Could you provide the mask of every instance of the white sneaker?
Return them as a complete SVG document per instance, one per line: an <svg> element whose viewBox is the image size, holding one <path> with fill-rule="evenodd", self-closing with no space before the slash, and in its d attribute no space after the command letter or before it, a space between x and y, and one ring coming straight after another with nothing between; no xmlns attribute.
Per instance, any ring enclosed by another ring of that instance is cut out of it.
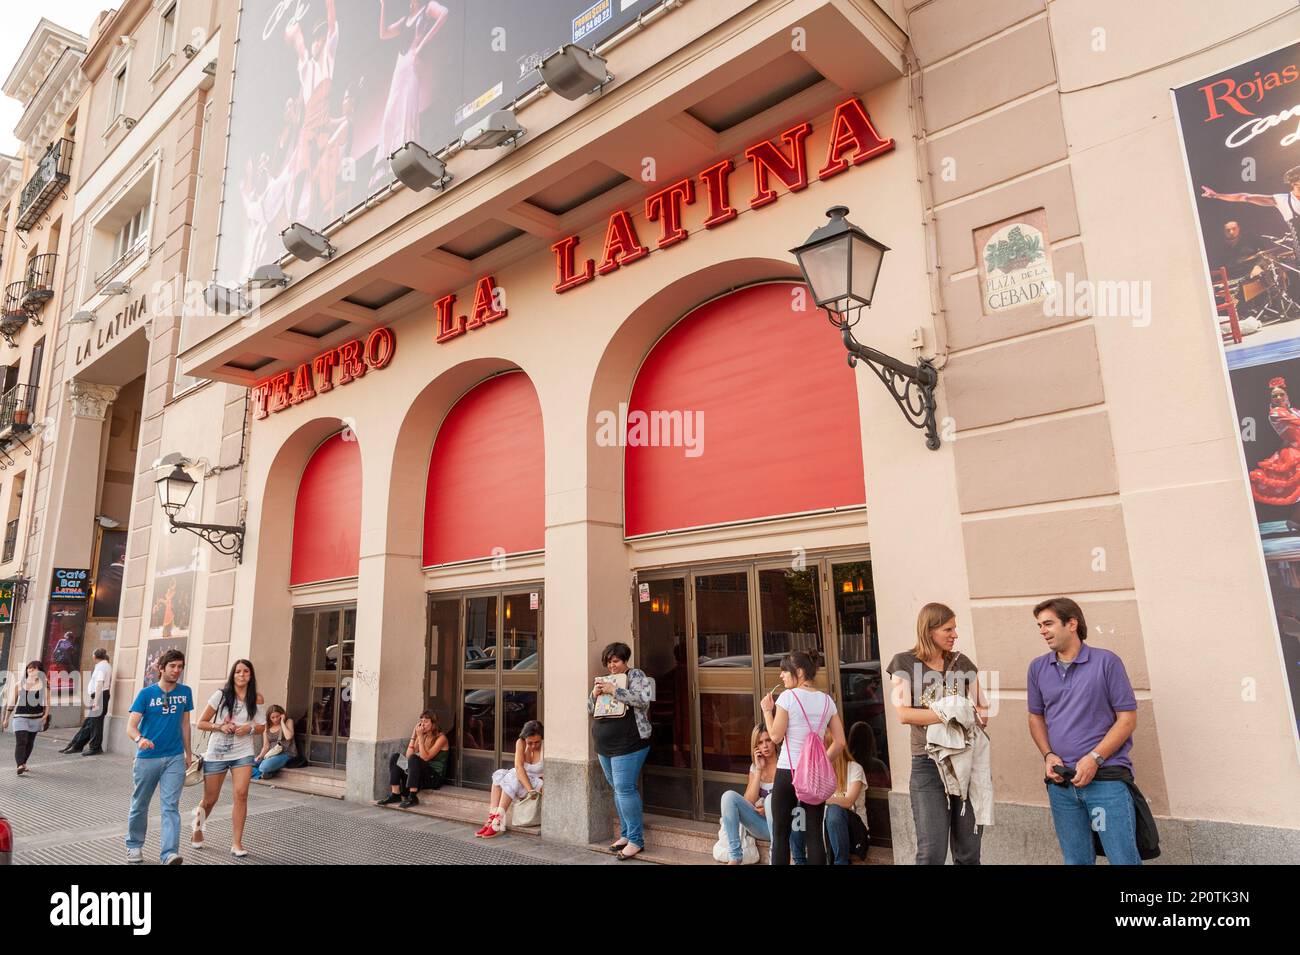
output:
<svg viewBox="0 0 1300 955"><path fill-rule="evenodd" d="M183 857L177 853L172 853L163 859L162 864L170 866L183 864Z"/></svg>
<svg viewBox="0 0 1300 955"><path fill-rule="evenodd" d="M143 861L142 850L139 848L128 848L126 860L129 863L140 863Z"/></svg>

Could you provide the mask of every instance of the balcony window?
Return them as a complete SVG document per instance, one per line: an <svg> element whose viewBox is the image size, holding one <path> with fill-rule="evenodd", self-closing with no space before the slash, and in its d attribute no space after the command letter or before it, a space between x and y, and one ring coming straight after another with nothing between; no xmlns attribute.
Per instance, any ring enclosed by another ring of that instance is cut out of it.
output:
<svg viewBox="0 0 1300 955"><path fill-rule="evenodd" d="M50 145L38 163L35 172L22 191L18 208L19 213L16 227L21 231L28 231L37 223L53 201L64 189L70 180L73 145L70 139L60 139Z"/></svg>
<svg viewBox="0 0 1300 955"><path fill-rule="evenodd" d="M133 267L142 267L149 249L152 203L155 174L152 168L142 176L102 215L94 222L90 230L90 258L92 287L86 290L87 297L96 293L108 282L125 278L134 273Z"/></svg>

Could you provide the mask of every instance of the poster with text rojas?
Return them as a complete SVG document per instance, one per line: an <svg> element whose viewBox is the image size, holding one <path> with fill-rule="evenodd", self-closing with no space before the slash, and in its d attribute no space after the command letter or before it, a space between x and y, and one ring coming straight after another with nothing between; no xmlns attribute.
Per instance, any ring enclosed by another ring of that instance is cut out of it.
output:
<svg viewBox="0 0 1300 955"><path fill-rule="evenodd" d="M239 23L239 40L231 107L225 192L216 279L227 287L243 283L256 267L275 261L284 251L278 234L294 221L318 230L393 181L388 156L410 141L435 153L456 141L463 131L541 82L536 68L541 59L571 41L589 49L634 21L658 0L243 0Z"/></svg>
<svg viewBox="0 0 1300 955"><path fill-rule="evenodd" d="M1222 341L1258 530L1268 574L1282 658L1290 688L1293 721L1300 708L1300 412L1293 407L1289 391L1300 390L1300 140L1300 43L1295 43L1172 90L1213 300L1207 307Z"/></svg>

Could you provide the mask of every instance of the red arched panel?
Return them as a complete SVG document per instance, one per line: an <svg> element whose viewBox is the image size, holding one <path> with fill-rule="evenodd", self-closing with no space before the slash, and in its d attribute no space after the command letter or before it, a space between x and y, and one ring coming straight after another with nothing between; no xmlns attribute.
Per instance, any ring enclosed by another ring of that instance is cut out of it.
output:
<svg viewBox="0 0 1300 955"><path fill-rule="evenodd" d="M358 571L361 516L362 470L359 445L352 432L341 432L323 442L308 461L300 481L295 506L291 567L291 585L357 576Z"/></svg>
<svg viewBox="0 0 1300 955"><path fill-rule="evenodd" d="M544 441L540 406L531 381L522 373L511 373L487 380L460 398L441 425L430 456L424 523L423 563L427 566L544 548Z"/></svg>
<svg viewBox="0 0 1300 955"><path fill-rule="evenodd" d="M638 372L629 404L628 445L625 450L625 522L628 536L865 503L865 494L856 385L839 336L815 310L809 296L807 314L792 314L792 284L776 283L743 289L700 307L671 329L655 346ZM699 453L691 457L682 446L632 446L636 412L695 412Z"/></svg>

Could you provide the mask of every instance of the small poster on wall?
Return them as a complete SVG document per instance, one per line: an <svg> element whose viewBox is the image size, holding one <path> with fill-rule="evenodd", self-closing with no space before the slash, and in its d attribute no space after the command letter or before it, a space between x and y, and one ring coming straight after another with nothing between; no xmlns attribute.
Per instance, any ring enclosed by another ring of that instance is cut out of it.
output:
<svg viewBox="0 0 1300 955"><path fill-rule="evenodd" d="M128 532L124 529L101 529L97 551L92 603L91 617L116 619L118 615L124 575Z"/></svg>
<svg viewBox="0 0 1300 955"><path fill-rule="evenodd" d="M147 646L145 657L142 687L146 688L157 684L160 679L160 673L157 666L157 661L165 651L175 649L185 654L188 642L188 638L151 639Z"/></svg>

